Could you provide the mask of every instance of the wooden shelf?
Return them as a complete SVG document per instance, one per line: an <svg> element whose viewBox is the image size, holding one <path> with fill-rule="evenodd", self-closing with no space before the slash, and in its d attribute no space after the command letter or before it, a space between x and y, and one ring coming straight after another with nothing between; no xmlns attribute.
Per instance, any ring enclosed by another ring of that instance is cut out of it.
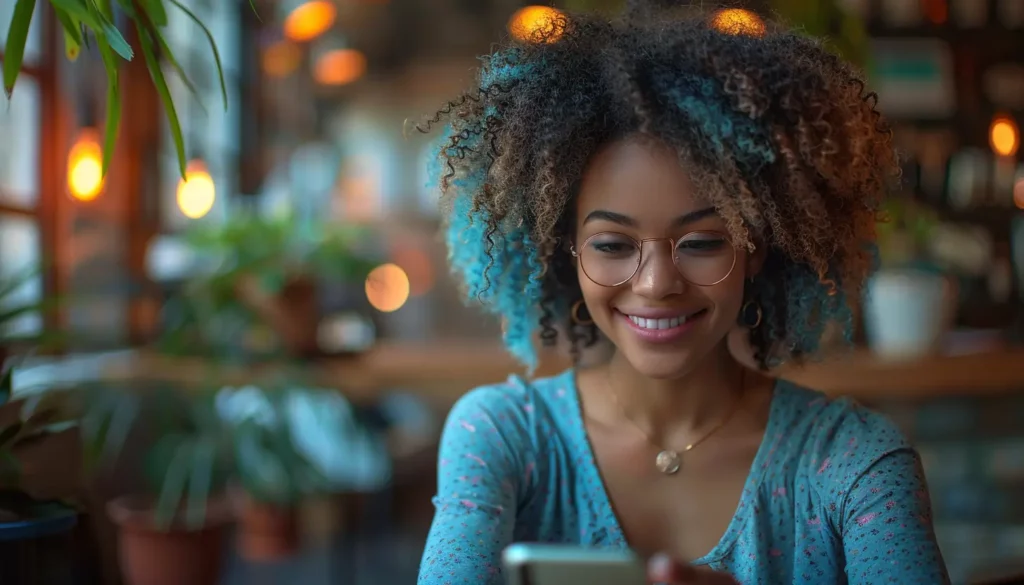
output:
<svg viewBox="0 0 1024 585"><path fill-rule="evenodd" d="M901 362L881 360L864 350L800 366L785 366L776 371L779 376L799 384L835 395L848 395L867 400L934 398L940 396L977 396L1024 392L1024 347L964 355L936 356ZM449 406L468 390L478 385L502 381L513 373L523 373L522 368L496 344L464 342L439 342L431 345L384 343L361 357L329 359L304 371L312 383L338 388L355 402L374 401L383 390L405 388L440 406ZM141 353L131 366L110 372L110 376L123 379L158 379L194 386L211 383L240 384L270 379L281 369L275 364L249 368L213 367L201 360L183 360ZM559 354L543 354L537 376L556 374L570 364L568 358Z"/></svg>

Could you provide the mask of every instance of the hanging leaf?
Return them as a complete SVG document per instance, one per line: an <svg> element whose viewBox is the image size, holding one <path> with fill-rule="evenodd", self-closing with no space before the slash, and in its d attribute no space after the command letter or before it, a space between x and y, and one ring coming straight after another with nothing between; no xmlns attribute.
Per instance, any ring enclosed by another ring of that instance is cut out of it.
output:
<svg viewBox="0 0 1024 585"><path fill-rule="evenodd" d="M62 10L54 8L54 11L58 21L61 25L65 46L65 53L67 58L71 61L76 61L80 54L83 41L81 26L81 22L75 19L67 13Z"/></svg>
<svg viewBox="0 0 1024 585"><path fill-rule="evenodd" d="M102 175L105 177L110 167L118 133L122 109L122 102L118 64L112 50L106 38L101 36L96 40L107 75L107 99L104 143L102 153Z"/></svg>
<svg viewBox="0 0 1024 585"><path fill-rule="evenodd" d="M168 0L180 9L200 27L205 34L207 38L214 55L222 96L224 109L227 110L228 106L228 95L221 61L218 49L214 38L209 30L198 18L193 12L177 0Z"/></svg>
<svg viewBox="0 0 1024 585"><path fill-rule="evenodd" d="M36 4L36 0L17 0L11 20L4 52L3 71L4 90L8 98L10 98L23 61L25 48Z"/></svg>
<svg viewBox="0 0 1024 585"><path fill-rule="evenodd" d="M165 27L168 23L168 15L164 6L162 0L141 0L141 5L152 21L157 27Z"/></svg>
<svg viewBox="0 0 1024 585"><path fill-rule="evenodd" d="M180 123L173 100L161 67L156 55L152 40L142 26L138 27L140 43L148 70L163 104L168 121L178 160L180 175L183 180L186 175L186 158L183 135Z"/></svg>
<svg viewBox="0 0 1024 585"><path fill-rule="evenodd" d="M64 12L75 20L82 22L93 31L102 30L102 23L98 18L98 13L94 10L83 0L49 0L54 8Z"/></svg>

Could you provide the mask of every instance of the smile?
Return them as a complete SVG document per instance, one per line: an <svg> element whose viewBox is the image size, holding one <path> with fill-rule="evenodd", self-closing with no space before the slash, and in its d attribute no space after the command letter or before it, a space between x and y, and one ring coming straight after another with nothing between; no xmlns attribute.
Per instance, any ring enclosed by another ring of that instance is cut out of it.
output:
<svg viewBox="0 0 1024 585"><path fill-rule="evenodd" d="M678 340L690 330L695 322L706 314L707 310L703 309L698 312L653 318L638 316L620 312L620 315L634 333L643 341L655 343L664 343Z"/></svg>

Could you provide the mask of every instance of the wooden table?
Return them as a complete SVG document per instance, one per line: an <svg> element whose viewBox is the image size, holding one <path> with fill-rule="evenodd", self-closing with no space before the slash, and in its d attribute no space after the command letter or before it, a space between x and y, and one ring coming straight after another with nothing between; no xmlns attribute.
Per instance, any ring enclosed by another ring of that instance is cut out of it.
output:
<svg viewBox="0 0 1024 585"><path fill-rule="evenodd" d="M917 399L941 396L1001 394L1024 391L1024 347L962 355L940 355L906 361L887 361L862 350L797 366L788 364L775 372L778 376L831 395L848 395L868 400L887 399ZM341 390L354 402L372 402L384 391L399 388L407 389L442 407L448 407L468 390L478 385L502 381L513 373L524 374L523 369L499 345L486 343L440 342L433 344L383 343L360 357L327 359L303 371L311 381ZM109 373L114 378L161 380L179 382L186 386L208 384L213 380L225 384L240 384L270 379L280 368L275 364L243 368L218 366L216 370L202 360L173 358L142 353L132 365ZM570 366L569 358L557 353L544 353L537 376L550 375Z"/></svg>

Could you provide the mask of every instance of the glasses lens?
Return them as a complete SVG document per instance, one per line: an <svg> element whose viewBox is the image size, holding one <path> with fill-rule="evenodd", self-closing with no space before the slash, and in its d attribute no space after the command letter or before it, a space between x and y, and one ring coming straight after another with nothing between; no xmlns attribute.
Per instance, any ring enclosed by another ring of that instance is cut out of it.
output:
<svg viewBox="0 0 1024 585"><path fill-rule="evenodd" d="M640 248L637 242L628 236L612 232L603 232L590 237L585 243L579 254L581 267L587 277L597 284L604 286L616 286L630 280L640 264Z"/></svg>
<svg viewBox="0 0 1024 585"><path fill-rule="evenodd" d="M696 285L709 286L720 282L729 276L734 266L735 260L735 249L724 234L712 232L693 232L683 237L677 244L675 252L675 263L683 277L688 281Z"/></svg>

